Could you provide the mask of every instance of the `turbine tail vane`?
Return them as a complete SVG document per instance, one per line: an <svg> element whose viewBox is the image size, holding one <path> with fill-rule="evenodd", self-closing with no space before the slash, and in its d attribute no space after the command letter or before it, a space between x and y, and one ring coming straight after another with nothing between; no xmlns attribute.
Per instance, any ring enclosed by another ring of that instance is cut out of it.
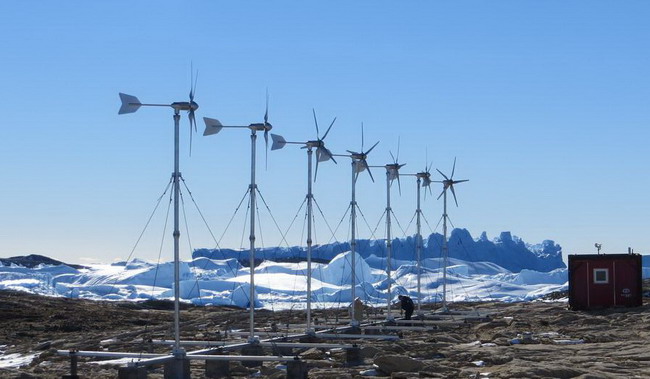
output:
<svg viewBox="0 0 650 379"><path fill-rule="evenodd" d="M274 134L271 134L272 143L271 150L276 150L281 149L285 146L287 142L286 141L282 136Z"/></svg>
<svg viewBox="0 0 650 379"><path fill-rule="evenodd" d="M204 122L206 126L206 127L204 131L203 136L206 136L216 134L220 132L223 127L223 126L219 120L206 117L203 117Z"/></svg>
<svg viewBox="0 0 650 379"><path fill-rule="evenodd" d="M117 114L123 114L134 113L139 109L142 104L137 97L123 93L119 93L120 98L122 103L120 108Z"/></svg>

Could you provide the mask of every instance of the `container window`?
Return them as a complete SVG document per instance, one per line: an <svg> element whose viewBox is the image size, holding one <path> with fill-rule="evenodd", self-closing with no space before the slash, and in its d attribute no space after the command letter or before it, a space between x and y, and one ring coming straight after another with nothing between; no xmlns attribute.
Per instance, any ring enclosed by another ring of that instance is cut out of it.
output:
<svg viewBox="0 0 650 379"><path fill-rule="evenodd" d="M594 277L594 283L597 284L605 284L609 283L609 274L608 276L609 270L606 268L602 268L598 269L593 269L594 274L593 279Z"/></svg>

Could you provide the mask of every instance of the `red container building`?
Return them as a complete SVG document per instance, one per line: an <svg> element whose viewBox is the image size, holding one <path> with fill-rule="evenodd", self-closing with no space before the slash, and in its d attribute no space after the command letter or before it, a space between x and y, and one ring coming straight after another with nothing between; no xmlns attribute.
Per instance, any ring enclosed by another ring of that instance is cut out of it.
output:
<svg viewBox="0 0 650 379"><path fill-rule="evenodd" d="M640 254L604 254L600 255L568 255L569 307L573 309L589 309L613 307L634 307L642 305L642 258Z"/></svg>

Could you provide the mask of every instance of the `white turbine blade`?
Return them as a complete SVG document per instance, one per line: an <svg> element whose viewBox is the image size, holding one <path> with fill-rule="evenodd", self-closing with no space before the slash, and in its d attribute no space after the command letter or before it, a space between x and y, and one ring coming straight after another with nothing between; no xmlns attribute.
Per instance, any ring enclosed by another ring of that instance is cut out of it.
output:
<svg viewBox="0 0 650 379"><path fill-rule="evenodd" d="M452 170L451 176L452 180L455 172L456 158L455 156Z"/></svg>
<svg viewBox="0 0 650 379"><path fill-rule="evenodd" d="M268 152L269 148L268 143L268 136L269 132L268 129L265 129L264 133L265 147L265 169L268 169Z"/></svg>
<svg viewBox="0 0 650 379"><path fill-rule="evenodd" d="M316 151L317 162L321 162L328 161L330 158L330 156L323 150L324 149L319 147Z"/></svg>
<svg viewBox="0 0 650 379"><path fill-rule="evenodd" d="M400 151L400 146L401 138L402 137L398 136L398 145L397 154L397 158L395 162L396 163L398 163L399 159Z"/></svg>
<svg viewBox="0 0 650 379"><path fill-rule="evenodd" d="M397 177L398 187L399 194L401 197L401 184L399 176L399 173L397 173Z"/></svg>
<svg viewBox="0 0 650 379"><path fill-rule="evenodd" d="M336 160L334 158L332 153L327 148L323 147L322 148L324 152L329 158L330 159L336 164L337 164Z"/></svg>
<svg viewBox="0 0 650 379"><path fill-rule="evenodd" d="M358 161L357 162L355 165L355 170L357 174L362 172L366 169L366 165L363 164L364 161L362 160Z"/></svg>
<svg viewBox="0 0 650 379"><path fill-rule="evenodd" d="M454 199L457 207L458 207L458 204L455 192L453 185L449 185L451 186L448 188L450 188Z"/></svg>
<svg viewBox="0 0 650 379"><path fill-rule="evenodd" d="M315 109L313 108L312 107L313 116L317 133L317 139L320 139L319 134L319 128L316 115L315 113Z"/></svg>
<svg viewBox="0 0 650 379"><path fill-rule="evenodd" d="M365 166L365 169L366 167L368 173L371 178L371 179L374 183L374 178L368 165L367 161L365 159L361 162L363 162L363 166Z"/></svg>
<svg viewBox="0 0 650 379"><path fill-rule="evenodd" d="M272 143L271 150L274 150L281 149L285 146L287 142L286 141L282 136L274 134L271 134Z"/></svg>
<svg viewBox="0 0 650 379"><path fill-rule="evenodd" d="M203 136L206 136L216 134L220 132L223 127L219 120L206 117L203 117L206 127L204 131Z"/></svg>
<svg viewBox="0 0 650 379"><path fill-rule="evenodd" d="M443 173L438 169L435 169L447 180L449 180L449 178Z"/></svg>
<svg viewBox="0 0 650 379"><path fill-rule="evenodd" d="M368 154L378 145L379 141L377 141L366 153L365 151L366 156Z"/></svg>
<svg viewBox="0 0 650 379"><path fill-rule="evenodd" d="M120 98L122 103L120 108L117 114L124 114L136 112L142 104L135 96L129 95L123 93L119 93Z"/></svg>
<svg viewBox="0 0 650 379"><path fill-rule="evenodd" d="M335 117L326 131L326 132L320 140L324 140L330 131L337 118L338 117Z"/></svg>

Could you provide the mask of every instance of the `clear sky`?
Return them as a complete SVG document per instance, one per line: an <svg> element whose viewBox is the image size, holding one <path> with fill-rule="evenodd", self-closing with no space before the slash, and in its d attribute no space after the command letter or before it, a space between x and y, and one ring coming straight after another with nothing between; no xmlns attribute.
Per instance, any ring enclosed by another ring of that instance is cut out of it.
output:
<svg viewBox="0 0 650 379"><path fill-rule="evenodd" d="M360 124L365 123L366 147L380 139L369 164L387 164L400 136L403 173L424 169L426 149L434 166L448 172L457 156L456 178L471 180L457 187L460 207L449 208L454 226L467 228L476 238L485 230L491 239L506 230L533 244L551 238L563 246L565 253L594 252L594 242L601 242L605 252L623 252L630 246L645 254L650 250L649 215L650 3L645 1L515 1L391 2L385 1L95 2L1 2L0 7L0 104L2 132L0 155L3 179L0 201L0 257L36 253L74 262L107 261L127 257L172 172L173 123L170 109L143 108L134 114L118 115L118 91L136 95L144 102L185 101L189 90L191 61L199 73L196 100L200 105L197 115L218 118L226 124L246 124L263 120L265 88L270 92L270 123L290 141L315 137L311 109L316 108L323 129L335 115L338 119L326 142L334 153L360 148ZM192 157L188 153L188 123L182 117L181 172L215 235L220 236L248 185L250 138L244 130L225 130L211 137L194 136ZM260 153L258 184L282 230L288 228L306 192L306 153L292 145L282 150L270 152L267 171ZM314 193L329 223L336 226L348 205L350 189L349 159L321 164ZM364 174L358 182L359 204L373 229L385 208L384 171L374 169L375 184ZM151 260L158 256L166 209L165 199L134 255ZM404 228L415 211L415 179L403 176L401 197L394 191L394 212ZM188 198L186 205L192 248L215 246ZM240 248L245 206L222 240L222 246ZM262 245L279 245L280 235L262 207ZM423 209L433 229L441 215L442 202L428 196ZM290 244L300 244L303 220L299 217L287 236ZM316 242L327 242L331 236L319 215ZM170 232L168 228L162 259L171 259ZM189 245L184 238L182 256L189 258ZM343 225L336 239L345 240L347 227ZM371 236L361 220L360 237Z"/></svg>

